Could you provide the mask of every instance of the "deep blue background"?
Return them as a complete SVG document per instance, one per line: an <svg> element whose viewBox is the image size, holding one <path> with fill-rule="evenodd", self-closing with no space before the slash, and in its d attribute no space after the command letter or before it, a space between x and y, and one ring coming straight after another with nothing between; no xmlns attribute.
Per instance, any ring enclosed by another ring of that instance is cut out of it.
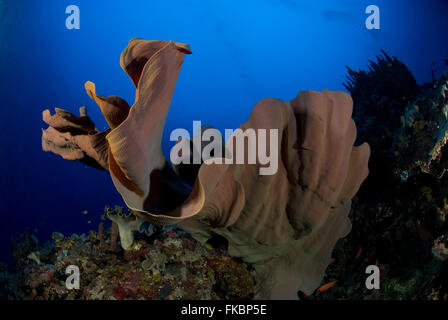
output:
<svg viewBox="0 0 448 320"><path fill-rule="evenodd" d="M193 119L220 129L237 127L246 120L257 101L265 97L291 99L302 89L320 89L342 90L346 64L357 69L366 67L368 59L372 59L383 49L402 60L410 69L420 83L430 80L434 66L442 72L444 59L448 58L448 1L444 0L377 0L303 1L297 0L221 1L165 0L131 1L0 0L0 246L0 260L6 260L12 246L11 237L27 229L45 241L53 231L81 233L96 228L105 205L123 204L107 174L41 151L41 128L47 127L41 120L41 111L47 108L61 107L76 113L80 106L87 105L89 114L101 130L106 124L96 106L85 93L83 83L88 80L96 82L98 94L120 96L133 104L135 90L130 80L119 66L120 54L131 37L178 41L190 44L194 54L186 57L177 85L164 136L164 152L169 150L169 133L176 127L191 129ZM365 9L370 4L378 5L381 11L381 30L366 30L364 22L366 18ZM72 4L78 5L81 12L81 30L65 29L65 8Z"/></svg>

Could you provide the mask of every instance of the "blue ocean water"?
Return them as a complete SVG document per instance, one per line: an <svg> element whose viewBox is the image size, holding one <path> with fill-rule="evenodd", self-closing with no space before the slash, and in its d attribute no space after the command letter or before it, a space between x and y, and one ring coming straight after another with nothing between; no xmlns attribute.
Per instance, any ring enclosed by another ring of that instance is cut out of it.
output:
<svg viewBox="0 0 448 320"><path fill-rule="evenodd" d="M12 247L12 237L26 230L42 240L49 239L52 232L81 233L96 228L105 205L124 205L107 173L66 161L59 157L41 150L41 128L47 128L40 116L44 109L58 107L77 113L79 107L85 105L91 118L101 130L107 126L99 110L84 91L84 82L88 80L95 82L100 95L118 95L132 104L136 92L132 82L119 66L119 55L132 37L190 43L194 55L186 56L177 85L164 133L163 151L168 155L170 146L169 133L177 127L191 130L193 119L220 129L235 128L247 119L253 106L265 96L291 100L300 90L313 89L342 90L347 64L354 69L364 68L382 49L403 61L421 84L432 79L431 70L445 71L444 60L448 58L446 35L448 28L448 0L417 0L348 0L320 1L306 0L210 1L188 0L109 1L0 0L0 99L1 110L0 125L0 260L7 260ZM380 30L368 30L365 25L367 5L376 4L380 10ZM65 25L66 9L71 4L80 8L80 30L68 30Z"/></svg>

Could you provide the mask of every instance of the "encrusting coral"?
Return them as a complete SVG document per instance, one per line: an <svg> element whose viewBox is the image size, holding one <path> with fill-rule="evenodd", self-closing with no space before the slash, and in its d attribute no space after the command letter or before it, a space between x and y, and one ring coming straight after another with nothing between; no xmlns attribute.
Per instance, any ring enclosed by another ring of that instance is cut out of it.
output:
<svg viewBox="0 0 448 320"><path fill-rule="evenodd" d="M227 239L229 254L252 264L257 272L259 287L256 296L260 298L297 298L298 289L309 295L317 288L330 261L330 254L337 240L347 234L352 227L348 216L351 200L368 174L369 145L354 146L357 128L351 118L353 102L349 94L325 90L321 93L310 90L299 93L295 99L289 102L273 99L263 99L254 108L247 122L241 125L239 129L278 129L277 154L279 161L277 173L270 175L259 175L262 163L248 164L221 164L208 162L201 165L191 191L187 188L162 154L161 143L162 133L177 79L185 54L192 53L188 45L169 41L150 41L134 38L123 52L120 61L121 66L128 74L136 87L135 103L131 108L121 98L97 96L95 85L88 81L85 86L88 94L100 107L111 128L101 133L88 120L84 109L79 118L57 108L55 116L44 110L44 121L51 126L42 133L44 150L54 152L70 160L80 160L93 166L108 170L114 184L128 206L137 217L157 225L177 224L203 243L217 234ZM249 148L244 148L244 154L248 158ZM234 142L236 137L232 136L229 142ZM130 240L126 237L126 246Z"/></svg>
<svg viewBox="0 0 448 320"><path fill-rule="evenodd" d="M192 299L251 299L254 295L254 272L250 265L229 257L223 248L212 248L202 245L180 230L167 227L161 231L157 238L135 240L138 248L132 251L110 250L113 245L113 227L109 228L99 228L99 232L91 231L89 237L85 234L66 236L54 232L52 241L40 245L27 234L23 234L14 243L14 256L18 270L18 274L10 274L0 266L0 298L24 300L67 300L80 299L99 300L160 299L167 300ZM71 290L66 287L66 268L70 265L78 265L80 272L80 290ZM26 257L37 250L41 253L38 261Z"/></svg>

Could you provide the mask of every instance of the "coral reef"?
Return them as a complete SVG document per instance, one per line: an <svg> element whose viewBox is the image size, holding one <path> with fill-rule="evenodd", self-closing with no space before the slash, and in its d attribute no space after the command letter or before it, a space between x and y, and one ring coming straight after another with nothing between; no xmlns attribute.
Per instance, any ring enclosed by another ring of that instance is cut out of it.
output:
<svg viewBox="0 0 448 320"><path fill-rule="evenodd" d="M332 218L344 220L342 224L329 220L312 236L318 227L304 223L292 214L285 220L293 226L292 236L299 234L297 242L284 242L288 249L273 245L275 239L263 242L255 235L289 235L282 227L278 233L264 232L265 222L271 221L271 213L280 211L269 206L270 214L259 214L254 222L244 209L235 220L229 223L218 214L227 204L213 203L209 206L216 210L213 216L217 221L211 229L207 219L185 219L179 224L201 241L197 242L184 232L170 227L158 228L124 213L124 208L105 208L105 216L129 219L135 224L122 242L133 244L125 251L119 245L119 224L114 224L106 231L101 223L98 231L85 235L68 237L55 233L51 242L39 247L36 237L26 234L17 239L13 256L18 273L10 273L0 264L0 299L248 299L262 296L267 286L274 294L273 285L265 285L274 279L291 283L290 293L298 288L300 299L407 299L448 300L448 178L445 172L447 168L448 106L448 72L428 84L418 85L411 73L401 61L382 52L376 62L370 61L368 71L354 71L349 68L346 86L354 100L353 117L357 124L358 140L368 142L372 150L369 175L352 201L349 217L354 227L345 238L338 240L348 229L349 200L334 213ZM101 169L110 170L109 153L104 153L104 146L110 147L106 135L128 118L130 111L119 98L97 96L95 86L88 82L85 89L101 108L111 128L99 136L98 150L85 138L99 133L82 108L80 118L58 108L54 119L45 112L44 119L50 126L42 136L45 149L71 160L79 160ZM203 174L201 165L170 166L161 161L163 168L148 182L149 188L162 181L162 192L173 192L173 207L180 206L189 194L177 185L177 176L192 187ZM325 240L328 260L324 259L317 274L323 274L322 282L318 276L308 289L300 283L302 275L310 276L303 264L297 264L293 254L301 257L301 239L308 239L307 257L312 258L316 249ZM137 41L138 49L146 52L134 60L125 54L122 64L138 87L142 67L150 60L145 54L150 51L143 42ZM71 263L81 263L83 291L67 291L62 283L66 276L63 267ZM331 92L317 93L308 91L289 104L308 113L307 105L319 109L319 103L307 103L307 99L327 99ZM250 186L254 200L247 191L243 198L252 209L279 186L266 189L255 183ZM307 132L319 114L307 116L295 114L298 137L312 137L314 132ZM365 287L367 265L378 265L381 275L381 290L370 290ZM313 173L321 170L307 164L306 156L293 161L303 165L303 185L308 185L305 167ZM302 144L293 145L294 150L320 150L303 138ZM151 203L154 216L166 216L170 208L160 208ZM300 201L301 208L287 206L286 212L299 213L307 208L307 201ZM124 180L126 186L137 190L139 184ZM233 256L245 257L250 264L228 256L229 251ZM331 226L348 228L342 232L331 230ZM273 100L264 100L262 104L283 103ZM267 259L270 249L279 255ZM274 192L275 201L283 201L281 196ZM186 45L176 45L188 54ZM276 270L283 270L285 276L275 274ZM281 172L286 175L290 169L286 166ZM249 228L244 227L247 222L253 222ZM219 227L219 223L228 223L226 227ZM334 241L338 241L330 257ZM276 216L280 227L283 220ZM303 238L296 229L303 230ZM281 268L270 268L275 263ZM307 196L293 195L301 199Z"/></svg>
<svg viewBox="0 0 448 320"><path fill-rule="evenodd" d="M334 245L338 239L347 235L351 228L348 215L352 198L368 174L369 147L366 143L355 147L356 127L352 118L352 98L346 93L325 90L321 93L310 90L299 93L295 99L289 102L273 99L263 99L254 108L247 122L240 126L241 131L256 130L256 140L262 140L259 128L269 132L273 130L279 134L270 134L266 145L279 148L271 150L279 161L277 170L270 175L259 175L267 168L258 158L255 164L224 163L224 158L217 156L202 164L197 172L192 191L187 187L162 154L161 138L175 86L185 55L191 53L189 45L167 41L149 41L133 38L121 55L120 64L136 86L136 98L132 108L121 98L97 96L95 83L87 82L85 86L88 95L98 104L111 129L98 133L91 122L85 123L85 109L79 118L57 109L54 117L44 110L44 120L50 127L42 133L44 150L53 152L71 160L94 159L102 168L106 164L113 182L126 204L137 217L156 225L177 224L203 243L217 235L226 238L230 255L251 263L257 272L260 285L255 297L276 299L280 298L295 299L298 289L310 295L321 282ZM131 230L138 229L137 218L110 217L118 224L122 245L126 248L132 246ZM233 134L226 147L235 158L238 135ZM250 158L251 147L245 145L242 151L246 159Z"/></svg>
<svg viewBox="0 0 448 320"><path fill-rule="evenodd" d="M391 150L396 134L394 129L401 126L401 118L408 103L416 97L420 89L413 75L403 63L394 57L390 57L386 52L382 51L382 56L377 56L377 62L369 61L368 71L355 71L348 67L347 81L344 85L351 95L354 102L353 117L357 124L357 141L368 141L373 152L369 161L369 171L374 172L391 172L391 166L394 162ZM360 189L361 195L365 201L376 201L389 191L391 175L386 174L381 175L370 175L365 184L369 186Z"/></svg>
<svg viewBox="0 0 448 320"><path fill-rule="evenodd" d="M89 299L94 300L157 299L250 299L254 296L255 286L254 272L250 265L229 257L223 247L203 246L177 228L164 228L156 238L149 239L144 232L141 238L136 240L133 250L110 250L114 236L113 226L108 231L100 226L98 232L91 231L89 235L73 235L66 237L58 233L53 233L53 240L41 247L26 233L16 240L14 254L18 270L18 274L9 274L4 268L0 269L0 285L2 297L10 299L55 300ZM66 268L70 265L77 265L80 271L80 290L71 290L66 288ZM29 253L40 251L40 261L28 258Z"/></svg>
<svg viewBox="0 0 448 320"><path fill-rule="evenodd" d="M354 101L354 117L358 125L359 132L371 146L373 156L369 166L370 174L353 201L350 217L353 223L353 232L337 244L333 253L333 262L327 270L324 283L337 282L333 287L323 291L317 291L308 299L448 299L448 271L446 241L448 233L448 223L447 219L448 199L446 150L448 96L448 73L443 74L440 78L416 88L413 77L404 65L395 58L391 58L384 53L385 57L379 59L378 63L371 63L370 71L349 72L352 81L347 87L352 93ZM378 264L381 274L381 290L369 290L364 286L366 265ZM367 92L380 90L383 78L389 89L373 97Z"/></svg>

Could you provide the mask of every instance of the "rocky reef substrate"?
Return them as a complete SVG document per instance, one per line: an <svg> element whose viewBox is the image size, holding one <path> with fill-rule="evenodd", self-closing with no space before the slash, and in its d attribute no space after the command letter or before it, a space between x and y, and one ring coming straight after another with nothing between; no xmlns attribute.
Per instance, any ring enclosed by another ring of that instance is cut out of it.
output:
<svg viewBox="0 0 448 320"><path fill-rule="evenodd" d="M224 247L218 244L214 248L209 245L203 246L193 239L186 233L176 228L165 228L157 231L150 236L138 232L131 250L123 250L118 241L117 227L113 225L106 229L101 223L97 231L91 231L87 234L66 236L59 233L53 233L52 240L40 246L36 238L28 234L22 234L16 241L13 256L18 272L10 275L4 267L0 270L0 299L66 300L85 299L91 300L162 299L174 300L193 299L250 299L254 296L255 282L251 266L228 256ZM69 265L78 266L80 277L79 290L67 288L66 281L69 276L65 271Z"/></svg>
<svg viewBox="0 0 448 320"><path fill-rule="evenodd" d="M353 226L350 235L338 241L320 288L311 295L298 292L300 299L448 299L448 176L446 172L448 165L447 143L448 139L448 72L429 83L419 85L403 63L383 52L375 62L371 61L366 71L355 71L349 68L346 86L354 101L353 117L357 124L359 141L367 141L372 149L369 165L370 174L353 201L350 216ZM154 230L137 234L129 250L123 250L119 244L118 226L114 224L109 228L100 227L88 234L67 236L55 233L51 241L41 246L33 236L26 233L17 239L13 255L16 268L15 273L9 273L5 267L0 267L0 298L7 299L251 299L256 295L257 283L253 269L249 264L228 256L224 241L201 245L184 232L173 227ZM65 268L71 264L80 266L81 290L67 290ZM380 290L370 290L365 287L367 265L377 265L381 273Z"/></svg>

